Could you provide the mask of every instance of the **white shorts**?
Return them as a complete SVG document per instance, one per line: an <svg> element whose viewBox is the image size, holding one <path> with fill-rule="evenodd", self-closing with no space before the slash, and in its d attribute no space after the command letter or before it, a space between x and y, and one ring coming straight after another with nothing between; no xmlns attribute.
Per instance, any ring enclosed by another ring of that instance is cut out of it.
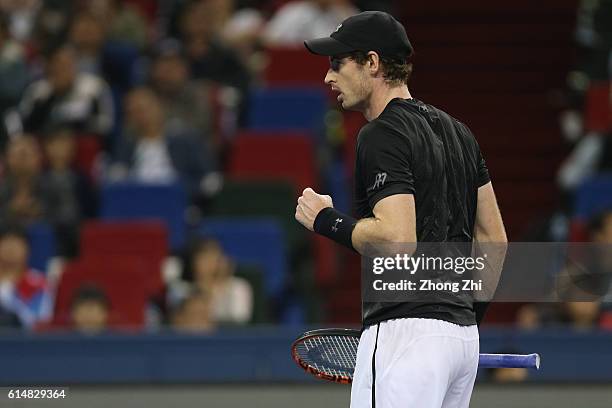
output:
<svg viewBox="0 0 612 408"><path fill-rule="evenodd" d="M479 354L479 336L477 326L461 326L440 320L412 318L405 318L385 321L367 328L361 335L351 393L351 408L468 408L478 366Z"/></svg>

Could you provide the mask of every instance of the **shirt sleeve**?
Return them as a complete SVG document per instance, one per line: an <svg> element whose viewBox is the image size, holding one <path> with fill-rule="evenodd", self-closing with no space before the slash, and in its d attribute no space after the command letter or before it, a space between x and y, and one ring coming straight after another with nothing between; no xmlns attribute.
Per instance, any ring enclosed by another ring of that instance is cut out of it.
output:
<svg viewBox="0 0 612 408"><path fill-rule="evenodd" d="M460 126L460 132L464 133L470 142L471 147L472 151L471 153L472 157L475 157L476 171L477 171L476 178L477 188L481 187L490 182L490 177L488 169L478 143L475 137L470 129L462 122L458 122Z"/></svg>
<svg viewBox="0 0 612 408"><path fill-rule="evenodd" d="M478 149L478 187L481 187L490 182L490 177L486 163L483 157L479 148Z"/></svg>
<svg viewBox="0 0 612 408"><path fill-rule="evenodd" d="M370 123L360 132L357 155L363 184L365 188L369 205L372 210L377 202L387 197L397 194L415 194L412 153L408 138L395 132L381 124Z"/></svg>

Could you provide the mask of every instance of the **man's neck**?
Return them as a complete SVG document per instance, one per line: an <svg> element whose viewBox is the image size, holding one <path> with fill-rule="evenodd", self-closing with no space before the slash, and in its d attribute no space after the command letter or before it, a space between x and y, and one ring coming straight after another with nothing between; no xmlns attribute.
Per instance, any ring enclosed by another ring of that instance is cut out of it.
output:
<svg viewBox="0 0 612 408"><path fill-rule="evenodd" d="M367 121L371 121L377 118L383 111L390 101L396 98L406 99L410 99L411 95L407 86L403 86L390 88L388 87L383 87L373 92L371 97L369 103L363 111L363 114Z"/></svg>

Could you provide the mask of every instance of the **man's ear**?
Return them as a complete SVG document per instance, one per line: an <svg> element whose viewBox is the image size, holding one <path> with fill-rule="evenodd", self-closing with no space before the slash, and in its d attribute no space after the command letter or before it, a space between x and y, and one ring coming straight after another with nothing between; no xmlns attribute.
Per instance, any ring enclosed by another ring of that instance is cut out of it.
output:
<svg viewBox="0 0 612 408"><path fill-rule="evenodd" d="M371 74L376 74L380 69L380 59L379 55L375 52L374 51L370 51L367 55L367 62L368 70L369 70Z"/></svg>

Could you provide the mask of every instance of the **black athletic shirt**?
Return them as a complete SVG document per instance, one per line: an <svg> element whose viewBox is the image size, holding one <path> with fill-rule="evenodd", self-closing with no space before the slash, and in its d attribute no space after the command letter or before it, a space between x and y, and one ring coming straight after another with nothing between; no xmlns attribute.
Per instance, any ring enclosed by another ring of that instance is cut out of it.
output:
<svg viewBox="0 0 612 408"><path fill-rule="evenodd" d="M358 135L355 174L355 208L358 218L372 217L374 205L382 199L397 194L414 194L416 208L416 233L418 242L472 242L477 206L478 188L490 182L488 171L476 140L467 126L440 110L415 99L396 99L391 100L380 116L364 126ZM429 299L425 302L385 303L362 302L362 318L364 327L387 319L410 317L439 319L462 325L476 324L472 299L456 295L445 297L437 294L435 298Z"/></svg>

